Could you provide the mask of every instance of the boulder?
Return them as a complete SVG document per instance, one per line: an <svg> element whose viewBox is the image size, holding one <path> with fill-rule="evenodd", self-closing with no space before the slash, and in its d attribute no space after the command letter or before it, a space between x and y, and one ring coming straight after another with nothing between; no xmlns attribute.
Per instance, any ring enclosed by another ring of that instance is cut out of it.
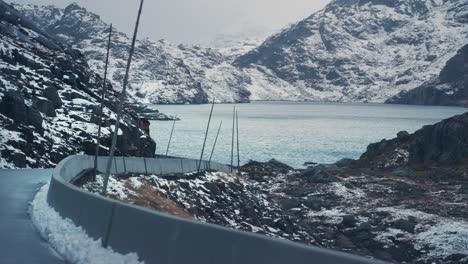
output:
<svg viewBox="0 0 468 264"><path fill-rule="evenodd" d="M51 101L52 102L55 109L56 109L60 108L63 104L63 103L58 93L56 88L54 87L49 86L44 89L44 97Z"/></svg>
<svg viewBox="0 0 468 264"><path fill-rule="evenodd" d="M16 124L29 126L30 125L34 126L37 130L42 130L42 123L43 119L41 115L37 109L29 107L25 103L24 98L21 92L16 91L12 90L7 90L9 91L4 92L4 96L0 102L0 113L12 119Z"/></svg>
<svg viewBox="0 0 468 264"><path fill-rule="evenodd" d="M12 119L19 124L27 124L28 118L27 107L24 101L22 93L12 90L7 90L4 94L3 98L0 102L0 113Z"/></svg>
<svg viewBox="0 0 468 264"><path fill-rule="evenodd" d="M406 131L401 131L397 133L397 138L402 141L407 140L409 138L410 134Z"/></svg>
<svg viewBox="0 0 468 264"><path fill-rule="evenodd" d="M327 166L323 165L322 165L317 166L312 168L309 168L300 173L298 177L302 178L309 182L314 183L326 183L337 182L340 180L327 170Z"/></svg>
<svg viewBox="0 0 468 264"><path fill-rule="evenodd" d="M34 107L47 116L52 117L56 117L56 114L54 105L51 101L46 98L42 97L35 97L33 100L33 107Z"/></svg>

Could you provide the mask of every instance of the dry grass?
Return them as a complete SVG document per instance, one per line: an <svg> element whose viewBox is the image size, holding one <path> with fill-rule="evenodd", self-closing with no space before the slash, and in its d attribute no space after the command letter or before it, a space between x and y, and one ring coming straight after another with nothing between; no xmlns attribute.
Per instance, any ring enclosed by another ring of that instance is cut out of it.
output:
<svg viewBox="0 0 468 264"><path fill-rule="evenodd" d="M174 215L180 217L188 219L193 217L183 209L176 203L158 192L152 188L149 184L145 183L137 189L131 184L128 182L124 185L128 188L135 191L138 195L137 196L131 195L128 200L127 202L147 208L166 213Z"/></svg>

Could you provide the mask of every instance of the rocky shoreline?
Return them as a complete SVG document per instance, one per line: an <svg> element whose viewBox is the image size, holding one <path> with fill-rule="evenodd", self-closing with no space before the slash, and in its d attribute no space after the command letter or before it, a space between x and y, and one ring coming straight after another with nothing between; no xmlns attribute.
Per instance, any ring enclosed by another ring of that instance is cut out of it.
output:
<svg viewBox="0 0 468 264"><path fill-rule="evenodd" d="M413 134L402 132L394 139L371 144L359 160L343 160L333 164L319 164L309 163L308 169L295 169L278 161L261 162L251 161L241 167L242 175L212 172L166 177L155 175L116 175L111 178L109 197L179 216L321 247L330 248L396 263L468 263L468 171L468 113L423 128ZM83 188L98 193L102 184L99 176L98 181L85 183Z"/></svg>

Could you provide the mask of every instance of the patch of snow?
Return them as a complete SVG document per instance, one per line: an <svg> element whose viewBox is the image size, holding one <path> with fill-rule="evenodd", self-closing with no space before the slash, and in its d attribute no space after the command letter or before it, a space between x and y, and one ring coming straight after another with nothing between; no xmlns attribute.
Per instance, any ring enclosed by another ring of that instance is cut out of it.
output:
<svg viewBox="0 0 468 264"><path fill-rule="evenodd" d="M427 231L417 234L416 239L419 245L428 245L434 248L430 250L429 255L438 257L441 256L448 256L454 254L467 254L468 250L468 223L464 222L451 221L446 223L440 223L434 226L430 227Z"/></svg>
<svg viewBox="0 0 468 264"><path fill-rule="evenodd" d="M69 219L64 219L52 208L47 203L47 194L49 187L49 183L41 188L34 199L31 203L30 212L31 217L34 224L39 231L42 237L48 241L53 249L64 258L67 262L77 264L86 264L90 263L99 264L111 263L118 264L135 264L144 263L139 261L137 253L131 253L124 255L118 253L114 251L110 247L106 248L102 247L101 240L94 240L88 236L82 228L77 226Z"/></svg>

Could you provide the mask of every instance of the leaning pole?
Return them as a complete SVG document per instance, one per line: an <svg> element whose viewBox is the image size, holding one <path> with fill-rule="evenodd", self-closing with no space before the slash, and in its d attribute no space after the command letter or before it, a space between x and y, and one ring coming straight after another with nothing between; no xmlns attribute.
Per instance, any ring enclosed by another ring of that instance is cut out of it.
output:
<svg viewBox="0 0 468 264"><path fill-rule="evenodd" d="M222 120L221 119L219 126L215 140L213 146L210 156L209 160L209 164L211 164L212 159L215 149L217 143L221 128L222 124Z"/></svg>
<svg viewBox="0 0 468 264"><path fill-rule="evenodd" d="M204 151L206 144L206 142L210 126L212 116L215 103L215 99L213 99L213 100L210 113L206 130L204 141L202 148L202 149L198 165L197 170L198 174L200 172L201 164L203 157Z"/></svg>
<svg viewBox="0 0 468 264"><path fill-rule="evenodd" d="M167 147L166 152L166 154L164 155L168 156L170 146L174 130L175 126L176 118L177 120L177 114L175 118L174 118L171 131L170 136Z"/></svg>
<svg viewBox="0 0 468 264"><path fill-rule="evenodd" d="M107 51L105 64L104 77L102 89L101 102L100 108L99 115L98 131L96 141L96 146L94 164L94 168L93 181L95 181L97 170L99 152L101 136L102 121L103 115L103 111L105 98L107 91L107 76L108 66L110 51L111 44L112 30L112 25L111 23L109 34L107 47Z"/></svg>
<svg viewBox="0 0 468 264"><path fill-rule="evenodd" d="M233 172L234 152L234 148L235 130L235 118L236 108L234 105L233 112L232 129L232 133L231 156L231 164L230 162L231 168L231 173Z"/></svg>
<svg viewBox="0 0 468 264"><path fill-rule="evenodd" d="M238 116L238 112L236 109L236 129L237 141L236 139L237 143L237 173L240 174L240 158L239 151L240 153L239 144L239 133Z"/></svg>
<svg viewBox="0 0 468 264"><path fill-rule="evenodd" d="M128 82L129 72L132 59L135 47L135 43L136 41L139 24L142 11L143 5L144 0L141 0L135 26L134 33L127 63L122 92L121 92L118 106L117 111L117 115L113 137L109 157L107 164L105 176L102 191L102 195L106 194L108 182L109 181L110 173L111 168L117 142L117 138L119 129L120 121L122 116L122 112L123 104L125 100L126 96L126 90Z"/></svg>

